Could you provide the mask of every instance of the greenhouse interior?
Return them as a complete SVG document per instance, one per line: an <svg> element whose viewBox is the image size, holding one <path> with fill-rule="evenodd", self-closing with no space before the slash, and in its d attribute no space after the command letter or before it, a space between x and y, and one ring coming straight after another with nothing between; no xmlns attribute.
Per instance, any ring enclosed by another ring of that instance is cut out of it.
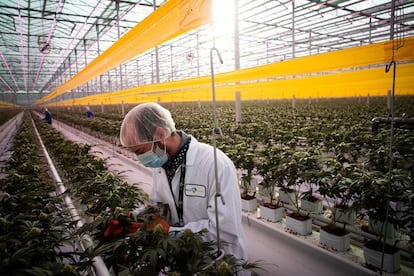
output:
<svg viewBox="0 0 414 276"><path fill-rule="evenodd" d="M0 0L0 260L0 275L312 275L414 275L414 0L37 0ZM144 107L154 114L141 121Z"/></svg>

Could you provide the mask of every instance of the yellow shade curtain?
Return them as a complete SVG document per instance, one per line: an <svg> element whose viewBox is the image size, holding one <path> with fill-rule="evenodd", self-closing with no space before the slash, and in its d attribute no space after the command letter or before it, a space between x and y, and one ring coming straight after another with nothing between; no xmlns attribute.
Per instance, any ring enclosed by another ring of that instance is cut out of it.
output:
<svg viewBox="0 0 414 276"><path fill-rule="evenodd" d="M392 73L385 73L385 64L392 60L393 41L387 41L304 57L238 70L216 74L215 81L218 100L234 100L235 91L243 92L242 99L276 98L295 97L342 97L360 95L385 95L392 86ZM148 101L154 101L159 97L164 101L211 100L211 76L206 76L169 82L139 86L120 91L104 93L74 100L71 100L72 104L92 104ZM397 94L414 94L414 36L405 38L404 43L394 51L394 58L397 63L397 79L396 84ZM378 67L371 69L357 69L364 66ZM63 105L69 101L59 103ZM407 64L399 64L403 61Z"/></svg>
<svg viewBox="0 0 414 276"><path fill-rule="evenodd" d="M82 70L77 74L34 104L39 104L51 99L85 83L91 79L102 74L140 54L172 38L191 30L211 22L212 18L212 0L169 0L124 35L104 52L90 63Z"/></svg>
<svg viewBox="0 0 414 276"><path fill-rule="evenodd" d="M9 102L0 101L0 108L4 108L15 107L18 106L14 104Z"/></svg>
<svg viewBox="0 0 414 276"><path fill-rule="evenodd" d="M392 61L392 41L382 42L324 53L277 62L272 64L243 69L236 72L232 72L220 75L224 82L227 77L233 81L243 81L284 76L305 74L352 68L387 62ZM405 38L403 45L395 50L394 60L398 61L414 61L414 36Z"/></svg>
<svg viewBox="0 0 414 276"><path fill-rule="evenodd" d="M338 97L371 96L384 96L392 87L392 72L385 73L385 66L379 67L317 75L312 76L292 77L283 79L259 82L237 83L229 83L216 86L216 100L235 100L235 91L240 91L242 100L292 98L294 96L298 98ZM211 85L186 87L186 89L166 89L157 93L151 91L162 88L161 84L143 86L116 93L108 93L92 95L87 97L78 98L62 101L56 104L61 106L80 105L117 104L122 102L127 103L132 103L152 101L172 102L189 101L212 101ZM396 95L406 95L414 93L414 63L397 65L396 76Z"/></svg>

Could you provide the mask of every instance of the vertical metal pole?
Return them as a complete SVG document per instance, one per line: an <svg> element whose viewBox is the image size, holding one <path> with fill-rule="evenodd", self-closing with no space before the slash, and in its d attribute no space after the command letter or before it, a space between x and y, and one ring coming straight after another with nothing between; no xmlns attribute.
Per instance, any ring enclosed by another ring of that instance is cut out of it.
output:
<svg viewBox="0 0 414 276"><path fill-rule="evenodd" d="M118 70L119 66L118 68L114 68L115 72L114 73L115 77L114 75L114 83L115 81L114 85L114 89L119 88L121 88L119 87L123 84L119 84L118 79L119 73L118 75Z"/></svg>
<svg viewBox="0 0 414 276"><path fill-rule="evenodd" d="M196 43L197 43L196 47L197 63L197 76L200 76L200 66L199 51L199 35L197 32L196 37Z"/></svg>
<svg viewBox="0 0 414 276"><path fill-rule="evenodd" d="M76 75L79 71L78 66L77 50L75 47L74 51L75 55L75 62L76 60L75 64L75 68L76 72L75 71ZM80 86L79 86L77 87L76 88L76 93L79 94Z"/></svg>
<svg viewBox="0 0 414 276"><path fill-rule="evenodd" d="M154 54L151 54L151 70L152 68L151 77L151 82L153 85L154 81Z"/></svg>
<svg viewBox="0 0 414 276"><path fill-rule="evenodd" d="M393 40L394 38L395 16L395 0L392 0L391 10L390 25L390 40Z"/></svg>
<svg viewBox="0 0 414 276"><path fill-rule="evenodd" d="M240 68L240 47L239 26L239 17L238 0L234 0L233 5L234 3L234 48L235 70L241 69ZM240 91L236 91L236 118L236 122L240 122L241 120L241 103L240 99L241 99Z"/></svg>
<svg viewBox="0 0 414 276"><path fill-rule="evenodd" d="M98 57L100 54L100 48L99 31L99 24L96 24L96 28L97 40L97 45ZM100 92L103 92L103 85L102 74L100 74L99 77L99 82Z"/></svg>
<svg viewBox="0 0 414 276"><path fill-rule="evenodd" d="M139 79L139 61L137 58L136 63L136 80L137 82L136 81L137 86L140 84Z"/></svg>
<svg viewBox="0 0 414 276"><path fill-rule="evenodd" d="M240 123L242 121L241 116L241 98L240 93L238 90L236 93L236 123Z"/></svg>
<svg viewBox="0 0 414 276"><path fill-rule="evenodd" d="M108 90L111 91L112 90L111 77L109 72L109 70L107 74L108 76Z"/></svg>
<svg viewBox="0 0 414 276"><path fill-rule="evenodd" d="M311 30L309 30L309 55L311 55L312 51L312 43L310 42L312 42L311 38L312 34Z"/></svg>
<svg viewBox="0 0 414 276"><path fill-rule="evenodd" d="M124 64L124 68L125 76L124 81L125 79L125 83L124 87L127 87L125 88L129 87L128 78L127 72L128 72L127 68L127 64Z"/></svg>
<svg viewBox="0 0 414 276"><path fill-rule="evenodd" d="M369 21L369 44L373 43L372 42L371 38L372 40L372 19L370 16Z"/></svg>
<svg viewBox="0 0 414 276"><path fill-rule="evenodd" d="M158 46L156 46L155 49L155 79L156 83L159 83L160 82L159 65L159 55Z"/></svg>
<svg viewBox="0 0 414 276"><path fill-rule="evenodd" d="M174 76L173 65L173 47L174 46L170 45L170 61L171 77L171 81L174 80Z"/></svg>
<svg viewBox="0 0 414 276"><path fill-rule="evenodd" d="M70 66L71 62L71 58L72 57L68 56L69 70L69 77L73 76L72 75L72 67ZM70 96L67 98L74 98L74 92L72 88L70 91Z"/></svg>
<svg viewBox="0 0 414 276"><path fill-rule="evenodd" d="M87 62L86 47L86 39L83 40L84 49L84 53L85 67L87 66ZM86 90L88 91L86 91L89 96L89 82L86 82Z"/></svg>
<svg viewBox="0 0 414 276"><path fill-rule="evenodd" d="M266 63L269 64L269 42L271 41L267 40L266 40L265 44L266 42Z"/></svg>
<svg viewBox="0 0 414 276"><path fill-rule="evenodd" d="M234 52L235 66L235 70L241 69L240 68L240 49L239 26L239 19L238 4L238 0L234 0Z"/></svg>

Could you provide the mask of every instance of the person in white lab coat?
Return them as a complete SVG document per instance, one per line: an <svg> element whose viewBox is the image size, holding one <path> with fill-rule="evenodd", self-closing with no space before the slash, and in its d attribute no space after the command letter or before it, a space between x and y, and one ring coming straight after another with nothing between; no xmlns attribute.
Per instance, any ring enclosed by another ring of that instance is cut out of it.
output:
<svg viewBox="0 0 414 276"><path fill-rule="evenodd" d="M191 229L194 233L204 229L208 230L207 239L216 241L216 224L215 203L216 189L214 155L214 147L197 141L195 137L175 129L175 123L169 111L157 103L144 103L138 105L128 112L121 125L120 136L121 143L131 151L137 154L139 160L145 166L153 168L153 184L150 198L153 203L167 204L170 210L169 231L181 231L185 229ZM219 239L226 242L221 244L224 252L233 255L237 258L247 260L244 235L241 218L241 201L237 175L233 162L220 150L216 148L217 158L218 179L221 187L221 192L224 202L218 197Z"/></svg>

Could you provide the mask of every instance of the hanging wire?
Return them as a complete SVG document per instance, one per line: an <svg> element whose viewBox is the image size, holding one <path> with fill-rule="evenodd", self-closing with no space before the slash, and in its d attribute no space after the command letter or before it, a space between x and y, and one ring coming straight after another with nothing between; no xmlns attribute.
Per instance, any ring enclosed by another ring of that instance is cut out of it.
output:
<svg viewBox="0 0 414 276"><path fill-rule="evenodd" d="M216 101L215 92L214 69L213 62L213 51L216 52L221 64L223 64L223 61L219 52L217 48L212 47L210 51L211 76L212 82L212 91L213 113L214 122L213 135L214 161L214 167L216 187L215 202L216 229L217 241L217 255L218 257L222 255L221 249L220 234L219 224L218 211L218 198L222 199L221 200L223 205L225 205L224 199L221 193L221 188L218 176L217 155L216 136L218 133L222 137L222 132L219 126L217 115Z"/></svg>
<svg viewBox="0 0 414 276"><path fill-rule="evenodd" d="M224 198L221 193L221 187L218 176L217 153L216 136L217 134L221 136L223 135L218 121L217 114L216 101L215 84L214 67L213 52L216 52L220 63L223 64L223 61L219 51L215 46L215 24L214 19L211 25L212 31L212 47L210 50L210 63L211 75L212 97L213 113L214 127L212 131L213 137L213 144L214 164L215 182L216 186L215 201L215 208L216 230L216 236L217 248L216 259L212 262L215 263L224 256L224 251L221 249L220 232L218 209L219 207L218 202L218 198L220 198L224 206L225 204Z"/></svg>
<svg viewBox="0 0 414 276"><path fill-rule="evenodd" d="M388 225L388 220L390 204L390 200L392 180L393 157L394 135L394 100L395 94L396 72L395 51L402 47L404 43L404 39L403 32L398 29L397 36L396 39L394 34L395 28L395 15L396 11L395 4L395 0L392 0L391 12L390 25L390 39L392 42L392 57L390 63L386 65L385 70L387 74L393 66L392 84L392 88L390 97L390 101L389 116L391 120L390 129L390 136L388 158L388 174L389 172L388 179L386 205L385 221L381 230L380 241L381 243L381 237L383 238L382 247L381 265L380 270L380 275L382 275L383 271L385 253L386 243L386 236ZM402 16L402 9L401 14Z"/></svg>

